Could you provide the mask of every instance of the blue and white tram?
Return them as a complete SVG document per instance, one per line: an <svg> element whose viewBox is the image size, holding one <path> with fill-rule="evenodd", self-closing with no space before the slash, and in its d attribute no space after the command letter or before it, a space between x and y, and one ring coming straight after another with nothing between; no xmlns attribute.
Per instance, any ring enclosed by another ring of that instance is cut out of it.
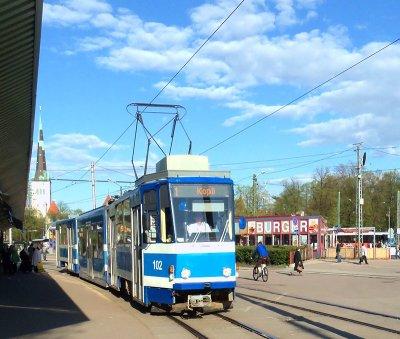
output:
<svg viewBox="0 0 400 339"><path fill-rule="evenodd" d="M127 192L109 205L101 207L85 213L76 218L75 228L77 236L73 246L77 245L78 272L80 277L94 282L100 285L118 290L129 295L131 299L147 307L156 306L169 310L187 310L228 309L232 304L236 282L235 247L233 224L234 213L233 184L228 172L209 171L207 158L199 156L169 156L158 163L156 173L145 175L137 181L135 189ZM59 231L57 235L62 243L63 232Z"/></svg>
<svg viewBox="0 0 400 339"><path fill-rule="evenodd" d="M134 190L129 192L109 206L107 210L109 222L110 246L110 285L115 288L124 290L135 300L147 306L156 305L163 308L177 310L182 309L197 310L212 307L229 308L233 300L236 281L234 233L233 228L233 181L227 177L227 172L171 170L164 170L142 177ZM185 161L193 161L193 156L185 157Z"/></svg>
<svg viewBox="0 0 400 339"><path fill-rule="evenodd" d="M93 281L94 282L105 287L107 286L108 256L106 210L107 207L103 206L84 213L77 217L76 219L78 238L78 249L79 271L79 276L84 279Z"/></svg>
<svg viewBox="0 0 400 339"><path fill-rule="evenodd" d="M58 267L64 267L72 272L77 273L79 272L78 253L78 240L77 236L76 219L73 218L69 219L60 220L53 223L56 228L56 259Z"/></svg>

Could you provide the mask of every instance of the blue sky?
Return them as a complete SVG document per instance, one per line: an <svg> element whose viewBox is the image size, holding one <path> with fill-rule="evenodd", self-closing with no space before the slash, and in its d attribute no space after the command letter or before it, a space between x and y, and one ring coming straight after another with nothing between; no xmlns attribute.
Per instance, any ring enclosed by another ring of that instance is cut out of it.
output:
<svg viewBox="0 0 400 339"><path fill-rule="evenodd" d="M130 102L149 102L162 87L236 5L240 1L144 1L62 0L45 2L43 20L37 104L42 110L48 166L51 177L76 179L82 177L91 161L96 161L133 120L124 108ZM193 140L193 153L198 154L271 112L398 37L399 1L247 0L155 102L184 105L188 112L182 122ZM250 184L252 173L258 174L259 181L273 194L280 193L282 180L292 177L308 181L317 167L333 167L356 159L353 151L342 152L351 148L353 143L363 141L366 147L388 147L384 151L391 155L368 149L367 170L399 168L400 94L400 47L397 43L364 63L273 116L264 120L250 129L206 153L214 169L231 170L233 179L240 184ZM134 180L130 164L134 131L132 127L98 164L96 175L100 180ZM53 181L53 200L67 202L71 208L91 209L91 189L89 184L77 184L64 189L70 183ZM102 202L103 196L119 190L115 183L97 184L98 203ZM180 154L188 148L182 129L178 129L173 151ZM147 115L148 127L154 132L164 123L165 117ZM145 142L141 133L135 159L139 167L143 163ZM153 145L150 159L152 167L163 155ZM169 130L157 139L168 149L169 135ZM293 157L322 154L303 158ZM33 158L36 152L36 137Z"/></svg>

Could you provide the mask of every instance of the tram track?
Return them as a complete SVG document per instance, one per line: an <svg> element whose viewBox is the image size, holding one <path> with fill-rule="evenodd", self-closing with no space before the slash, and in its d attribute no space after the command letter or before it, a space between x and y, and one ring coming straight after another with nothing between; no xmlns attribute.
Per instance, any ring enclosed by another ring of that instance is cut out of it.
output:
<svg viewBox="0 0 400 339"><path fill-rule="evenodd" d="M179 316L177 316L169 315L168 318L170 319L186 330L197 338L202 339L207 339L209 338L191 326L189 325L184 321L179 318Z"/></svg>
<svg viewBox="0 0 400 339"><path fill-rule="evenodd" d="M227 322L228 322L236 327L246 331L263 338L270 339L275 339L276 337L266 332L256 328L237 320L227 316L219 313L212 313L210 314L206 314L205 317L212 316L216 317ZM208 339L209 337L201 332L197 329L187 323L187 321L181 319L180 316L169 315L168 318L175 322L197 338L204 339ZM207 319L202 318L205 320Z"/></svg>
<svg viewBox="0 0 400 339"><path fill-rule="evenodd" d="M398 330L373 324L369 322L366 322L334 314L321 311L287 303L280 301L257 296L251 294L247 294L239 292L235 292L236 297L249 302L249 299L252 299L260 301L264 303L270 304L278 306L290 308L299 311L331 318L336 320L340 320L349 323L356 324L362 326L389 333L400 335L400 331Z"/></svg>
<svg viewBox="0 0 400 339"><path fill-rule="evenodd" d="M339 305L329 302L312 299L302 297L288 294L283 294L270 291L262 290L246 287L241 286L237 288L258 292L265 292L287 298L291 298L304 301L306 302L315 303L327 306L335 307L337 308L338 307L342 309L346 309L352 311L363 313L367 315L374 316L379 316L384 318L388 318L396 320L400 320L400 316L397 316L389 314L376 312L369 310L352 307L343 305Z"/></svg>
<svg viewBox="0 0 400 339"><path fill-rule="evenodd" d="M248 331L257 335L264 338L271 339L275 339L275 337L265 332L245 324L234 319L218 313L217 314L213 314L213 315L226 321Z"/></svg>

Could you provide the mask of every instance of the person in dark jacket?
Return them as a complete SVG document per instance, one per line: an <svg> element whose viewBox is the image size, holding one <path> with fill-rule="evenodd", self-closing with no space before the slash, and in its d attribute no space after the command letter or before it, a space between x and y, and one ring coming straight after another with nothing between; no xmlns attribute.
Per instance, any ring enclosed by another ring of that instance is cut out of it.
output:
<svg viewBox="0 0 400 339"><path fill-rule="evenodd" d="M20 251L19 255L21 259L20 271L23 272L31 272L32 270L31 260L30 260L28 252L26 245L25 245L23 249Z"/></svg>
<svg viewBox="0 0 400 339"><path fill-rule="evenodd" d="M341 248L341 244L339 241L336 246L336 258L337 262L341 262L341 258L340 254Z"/></svg>
<svg viewBox="0 0 400 339"><path fill-rule="evenodd" d="M9 248L7 244L3 248L3 259L2 257L3 270L4 274L10 274L12 273L12 269L11 264L12 266L11 257L11 253Z"/></svg>
<svg viewBox="0 0 400 339"><path fill-rule="evenodd" d="M297 248L294 255L294 263L295 261L294 271L297 271L300 275L304 267L301 256L300 249L301 248Z"/></svg>

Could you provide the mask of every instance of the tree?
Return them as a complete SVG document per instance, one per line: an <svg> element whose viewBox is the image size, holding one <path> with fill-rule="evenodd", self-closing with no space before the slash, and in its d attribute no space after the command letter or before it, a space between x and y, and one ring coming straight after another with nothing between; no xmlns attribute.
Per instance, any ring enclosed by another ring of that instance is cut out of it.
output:
<svg viewBox="0 0 400 339"><path fill-rule="evenodd" d="M268 214L271 209L271 205L267 190L263 186L255 185L255 189L253 189L253 186L240 185L235 188L235 213L237 216L241 215L245 215L249 216L254 215L256 216Z"/></svg>
<svg viewBox="0 0 400 339"><path fill-rule="evenodd" d="M26 208L24 214L23 231L16 231L20 234L19 238L22 240L29 241L36 238L40 238L44 235L46 227L46 218L42 216L38 210L31 208Z"/></svg>
<svg viewBox="0 0 400 339"><path fill-rule="evenodd" d="M298 181L291 179L290 181L286 181L283 183L284 189L280 196L276 197L275 196L274 213L280 215L286 215L299 214L306 209L307 201L307 186L303 184L303 185Z"/></svg>
<svg viewBox="0 0 400 339"><path fill-rule="evenodd" d="M49 208L48 217L52 222L59 220L66 219L68 219L71 213L71 211L68 205L65 203L61 201L60 203L59 201L56 207L58 208L51 210Z"/></svg>

